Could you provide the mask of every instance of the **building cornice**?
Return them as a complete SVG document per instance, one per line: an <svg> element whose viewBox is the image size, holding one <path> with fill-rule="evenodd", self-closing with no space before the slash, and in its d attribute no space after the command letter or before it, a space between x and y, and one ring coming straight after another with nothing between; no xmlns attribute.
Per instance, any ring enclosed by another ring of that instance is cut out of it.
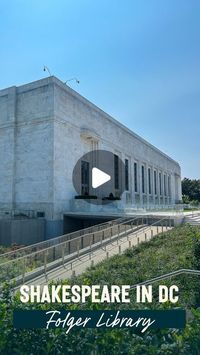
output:
<svg viewBox="0 0 200 355"><path fill-rule="evenodd" d="M170 161L176 164L180 167L179 163L170 157L159 149L131 130L114 118L101 109L84 97L68 86L63 82L56 77L55 76L52 76L45 78L26 84L17 87L17 93L21 93L38 88L44 86L51 84L55 84L67 93L81 102L104 116L104 118L111 122L136 139L140 142L144 144L152 150L157 152ZM0 96L8 95L7 94L11 88L12 87L1 90L0 91Z"/></svg>

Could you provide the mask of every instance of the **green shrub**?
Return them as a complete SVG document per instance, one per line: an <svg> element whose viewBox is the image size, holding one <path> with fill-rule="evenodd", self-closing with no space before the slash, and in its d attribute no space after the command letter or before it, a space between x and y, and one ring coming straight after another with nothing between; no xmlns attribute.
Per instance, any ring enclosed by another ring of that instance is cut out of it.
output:
<svg viewBox="0 0 200 355"><path fill-rule="evenodd" d="M192 313L185 329L181 330L167 329L149 331L142 335L127 329L99 330L95 329L73 330L67 336L62 329L52 329L47 331L43 329L29 330L15 330L12 326L12 316L14 308L29 309L51 309L52 305L30 304L25 305L20 303L18 294L14 296L9 285L5 283L0 298L0 326L1 330L0 343L0 354L4 355L59 354L105 354L162 355L180 355L198 355L200 347L200 310L197 305L197 298L192 296L197 291L196 286L198 276L191 276L183 275L172 280L180 287L181 295L178 306L188 309L192 308ZM187 226L177 227L170 231L134 248L128 249L124 254L115 256L98 264L94 267L90 268L82 275L74 278L73 282L81 284L133 284L175 269L184 268L199 268L199 247L200 228ZM118 305L116 309L148 307L135 304L135 297L131 293L131 304L127 306L122 304ZM98 308L116 308L116 306L100 305L95 306L89 302L81 308L89 309ZM147 308L160 309L170 307L170 305L160 305L156 301ZM79 309L81 305L69 305L68 308ZM164 283L168 285L172 282L168 280ZM56 305L57 309L63 305ZM154 296L156 297L156 290Z"/></svg>

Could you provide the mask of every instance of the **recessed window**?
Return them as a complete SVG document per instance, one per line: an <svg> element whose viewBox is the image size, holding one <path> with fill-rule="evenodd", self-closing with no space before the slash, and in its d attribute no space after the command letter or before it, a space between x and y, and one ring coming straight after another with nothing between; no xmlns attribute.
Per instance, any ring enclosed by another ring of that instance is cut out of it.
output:
<svg viewBox="0 0 200 355"><path fill-rule="evenodd" d="M145 179L144 172L144 168L143 164L141 168L142 176L142 193L145 193Z"/></svg>
<svg viewBox="0 0 200 355"><path fill-rule="evenodd" d="M125 190L127 190L128 192L129 188L129 160L127 159L125 159Z"/></svg>
<svg viewBox="0 0 200 355"><path fill-rule="evenodd" d="M116 155L114 155L114 177L115 189L119 189L119 157Z"/></svg>
<svg viewBox="0 0 200 355"><path fill-rule="evenodd" d="M152 169L148 168L148 184L149 194L153 193L152 192L151 185L151 170Z"/></svg>
<svg viewBox="0 0 200 355"><path fill-rule="evenodd" d="M171 196L171 183L170 176L168 176L168 196Z"/></svg>
<svg viewBox="0 0 200 355"><path fill-rule="evenodd" d="M138 163L134 162L134 184L135 192L138 192L138 186L137 171L137 164Z"/></svg>
<svg viewBox="0 0 200 355"><path fill-rule="evenodd" d="M81 161L81 189L82 195L89 195L89 162L85 161Z"/></svg>
<svg viewBox="0 0 200 355"><path fill-rule="evenodd" d="M154 171L154 192L156 196L157 194L157 173L158 172Z"/></svg>
<svg viewBox="0 0 200 355"><path fill-rule="evenodd" d="M160 191L160 195L162 195L162 176L160 172L159 175L159 185Z"/></svg>
<svg viewBox="0 0 200 355"><path fill-rule="evenodd" d="M167 195L166 182L166 176L164 173L164 195L166 196Z"/></svg>

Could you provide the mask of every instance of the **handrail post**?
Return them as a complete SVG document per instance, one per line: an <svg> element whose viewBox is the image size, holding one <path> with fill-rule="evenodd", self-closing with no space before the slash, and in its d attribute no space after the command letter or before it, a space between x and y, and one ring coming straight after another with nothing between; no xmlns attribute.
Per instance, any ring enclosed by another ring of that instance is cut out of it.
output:
<svg viewBox="0 0 200 355"><path fill-rule="evenodd" d="M64 267L64 259L65 249L66 243L62 249L62 263Z"/></svg>
<svg viewBox="0 0 200 355"><path fill-rule="evenodd" d="M92 242L90 237L90 250L89 259L91 259L91 252L92 246L91 248Z"/></svg>
<svg viewBox="0 0 200 355"><path fill-rule="evenodd" d="M80 250L79 240L77 242L77 257L79 258L80 251L79 248Z"/></svg>
<svg viewBox="0 0 200 355"><path fill-rule="evenodd" d="M66 243L67 254L69 255L70 253L70 240L67 240Z"/></svg>
<svg viewBox="0 0 200 355"><path fill-rule="evenodd" d="M46 277L47 269L47 253L45 249L44 254L44 271Z"/></svg>
<svg viewBox="0 0 200 355"><path fill-rule="evenodd" d="M54 246L53 249L53 261L57 260L56 259L56 248L55 250L56 246Z"/></svg>
<svg viewBox="0 0 200 355"><path fill-rule="evenodd" d="M22 274L23 285L25 283L25 279L26 267L26 258L24 258L23 269L23 276Z"/></svg>

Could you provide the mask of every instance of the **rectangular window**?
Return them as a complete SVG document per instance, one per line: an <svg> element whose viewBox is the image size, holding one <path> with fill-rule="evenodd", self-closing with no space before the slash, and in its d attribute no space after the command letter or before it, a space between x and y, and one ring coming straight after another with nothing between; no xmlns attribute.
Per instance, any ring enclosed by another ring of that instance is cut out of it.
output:
<svg viewBox="0 0 200 355"><path fill-rule="evenodd" d="M171 180L170 182L170 176L168 176L168 196L171 196L171 182L170 184Z"/></svg>
<svg viewBox="0 0 200 355"><path fill-rule="evenodd" d="M157 174L155 170L154 172L154 192L156 196L157 194Z"/></svg>
<svg viewBox="0 0 200 355"><path fill-rule="evenodd" d="M167 195L166 184L166 175L164 175L164 195L166 196Z"/></svg>
<svg viewBox="0 0 200 355"><path fill-rule="evenodd" d="M135 192L138 192L138 188L137 175L137 164L138 163L134 162L134 182Z"/></svg>
<svg viewBox="0 0 200 355"><path fill-rule="evenodd" d="M142 193L145 193L145 179L144 172L144 168L143 164L141 168L142 176Z"/></svg>
<svg viewBox="0 0 200 355"><path fill-rule="evenodd" d="M114 155L114 177L115 189L119 189L119 157L116 155Z"/></svg>
<svg viewBox="0 0 200 355"><path fill-rule="evenodd" d="M85 161L81 161L81 187L82 195L89 195L89 162Z"/></svg>
<svg viewBox="0 0 200 355"><path fill-rule="evenodd" d="M151 185L151 170L152 169L148 168L148 182L149 194L153 193L152 192Z"/></svg>
<svg viewBox="0 0 200 355"><path fill-rule="evenodd" d="M128 192L129 188L129 160L127 159L125 159L125 190L127 190Z"/></svg>
<svg viewBox="0 0 200 355"><path fill-rule="evenodd" d="M159 175L159 185L160 191L160 195L162 195L162 176L160 172Z"/></svg>

